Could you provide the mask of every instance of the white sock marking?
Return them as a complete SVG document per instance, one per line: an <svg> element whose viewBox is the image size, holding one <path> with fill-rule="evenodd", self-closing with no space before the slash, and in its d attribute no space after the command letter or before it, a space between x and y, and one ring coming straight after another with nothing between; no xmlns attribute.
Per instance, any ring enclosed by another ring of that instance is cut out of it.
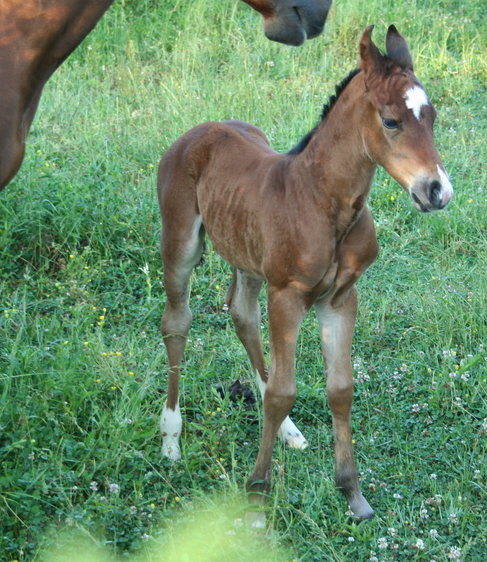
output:
<svg viewBox="0 0 487 562"><path fill-rule="evenodd" d="M163 437L162 454L171 460L176 461L180 460L181 456L179 444L179 438L182 428L182 417L181 417L179 405L177 405L175 410L170 409L165 404L160 421L160 429Z"/></svg>
<svg viewBox="0 0 487 562"><path fill-rule="evenodd" d="M291 447L303 450L308 446L308 442L288 415L282 423L278 431L278 436L281 441ZM256 370L256 378L258 387L263 401L267 383L263 382L258 372Z"/></svg>
<svg viewBox="0 0 487 562"><path fill-rule="evenodd" d="M429 101L425 91L421 87L416 85L412 87L405 92L404 97L407 108L412 110L414 115L415 115L416 119L420 120L421 109L423 105L429 105Z"/></svg>

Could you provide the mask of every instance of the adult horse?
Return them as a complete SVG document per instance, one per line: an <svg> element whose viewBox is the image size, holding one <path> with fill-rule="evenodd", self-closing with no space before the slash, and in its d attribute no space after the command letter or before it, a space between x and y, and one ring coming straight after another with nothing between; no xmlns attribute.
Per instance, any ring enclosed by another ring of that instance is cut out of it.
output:
<svg viewBox="0 0 487 562"><path fill-rule="evenodd" d="M163 454L173 460L180 459L179 437L181 432L178 379L191 318L188 285L191 271L201 258L206 233L217 252L233 266L234 276L227 298L238 335L247 352L265 403L263 430L257 461L247 486L251 502L261 506L270 487L272 449L277 435L293 447L306 448L307 442L288 416L296 396L294 361L298 331L305 314L314 306L319 322L323 353L327 369L327 395L332 413L337 484L343 491L356 518L370 518L374 512L360 490L352 448L350 419L353 389L351 347L357 309L356 281L377 256L378 247L372 218L366 202L378 163L409 193L416 209L426 212L444 208L454 194L433 141L433 123L437 113L413 70L413 63L405 40L392 25L386 37L387 54L381 54L371 39L372 26L366 29L360 41L360 68L345 78L324 110L321 122L287 155L272 151L264 134L252 125L236 121L200 124L178 139L163 156L159 169L158 190L163 226L161 245L167 301L161 325L169 361L169 381L167 401L162 414ZM264 282L268 284L268 310L270 341L270 368L266 366L260 338L259 292ZM257 513L255 525L264 525L262 514Z"/></svg>
<svg viewBox="0 0 487 562"><path fill-rule="evenodd" d="M17 172L23 160L25 149L25 141L35 114L44 85L55 70L81 42L93 28L114 0L0 0L0 190L4 188ZM322 31L332 0L242 0L263 15L266 35L269 39L292 45L300 45L305 39L317 36Z"/></svg>

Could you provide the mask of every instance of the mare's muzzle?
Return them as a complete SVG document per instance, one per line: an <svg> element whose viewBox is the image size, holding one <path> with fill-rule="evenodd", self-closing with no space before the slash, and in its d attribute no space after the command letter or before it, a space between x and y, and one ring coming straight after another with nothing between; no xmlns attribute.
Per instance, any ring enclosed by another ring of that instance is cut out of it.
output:
<svg viewBox="0 0 487 562"><path fill-rule="evenodd" d="M275 11L271 17L265 18L264 22L265 34L268 39L290 45L300 46L307 39L313 38L317 36L323 31L325 23L332 1L330 0L283 0L279 1L275 0Z"/></svg>

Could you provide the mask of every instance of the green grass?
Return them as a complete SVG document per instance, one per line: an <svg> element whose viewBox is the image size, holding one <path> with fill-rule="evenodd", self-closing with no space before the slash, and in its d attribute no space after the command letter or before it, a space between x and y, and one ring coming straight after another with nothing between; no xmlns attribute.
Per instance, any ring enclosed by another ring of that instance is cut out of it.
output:
<svg viewBox="0 0 487 562"><path fill-rule="evenodd" d="M451 560L459 547L462 560L483 561L487 551L485 520L486 366L486 154L484 8L481 0L408 2L336 0L324 35L297 50L269 42L263 36L258 15L237 1L149 2L119 2L48 84L30 135L26 159L18 176L0 195L0 483L0 560L112 560L130 552L129 560L294 560ZM178 136L199 122L232 118L247 120L261 127L278 150L288 150L316 123L322 106L338 83L357 64L359 35L369 23L375 23L374 39L382 46L387 25L393 22L409 41L418 74L438 110L436 142L457 193L450 207L442 213L424 216L414 210L407 195L380 169L370 198L382 254L359 283L361 302L354 346L356 386L353 420L356 451L364 492L378 514L373 521L356 525L347 517L345 500L334 486L330 420L325 394L318 334L313 314L302 325L297 358L298 398L292 415L311 445L304 453L275 446L273 495L267 510L272 532L255 537L234 523L245 516L244 484L257 454L260 424L217 394L217 386L252 379L245 354L222 307L231 273L210 247L192 282L194 321L182 380L184 424L182 462L175 466L161 458L158 419L165 395L166 357L158 327L164 301L158 243L160 225L155 195L155 175L160 155ZM203 552L208 535L223 539Z"/></svg>

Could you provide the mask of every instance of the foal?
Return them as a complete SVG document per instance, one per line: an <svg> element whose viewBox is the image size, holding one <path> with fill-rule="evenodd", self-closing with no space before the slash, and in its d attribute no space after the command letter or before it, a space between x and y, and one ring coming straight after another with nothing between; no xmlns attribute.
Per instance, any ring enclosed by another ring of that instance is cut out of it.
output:
<svg viewBox="0 0 487 562"><path fill-rule="evenodd" d="M181 458L178 442L182 424L178 403L178 378L190 322L188 282L193 267L200 261L205 233L210 237L217 252L233 266L234 276L227 298L238 335L247 352L263 397L264 411L263 432L256 464L247 484L250 503L261 505L270 487L271 457L277 433L291 446L305 449L307 442L288 416L296 397L294 362L297 334L303 317L313 305L318 317L324 358L326 363L328 401L332 412L337 485L342 489L356 518L371 518L374 512L360 491L352 448L350 421L353 388L351 346L357 308L356 281L377 256L378 248L373 222L366 202L376 167L379 163L410 195L416 208L424 212L444 208L454 193L433 142L435 110L415 75L407 43L392 25L388 29L384 56L371 40L372 25L365 30L360 42L360 67L342 83L324 111L321 122L289 154L279 154L270 148L264 134L251 124L235 121L202 124L190 130L171 146L159 164L158 191L163 224L161 248L167 301L161 325L169 360L169 390L161 421L164 455L174 460ZM264 280L268 286L268 309L270 333L270 369L266 367L259 333L260 315L258 296ZM263 514L255 514L254 525L263 526Z"/></svg>

